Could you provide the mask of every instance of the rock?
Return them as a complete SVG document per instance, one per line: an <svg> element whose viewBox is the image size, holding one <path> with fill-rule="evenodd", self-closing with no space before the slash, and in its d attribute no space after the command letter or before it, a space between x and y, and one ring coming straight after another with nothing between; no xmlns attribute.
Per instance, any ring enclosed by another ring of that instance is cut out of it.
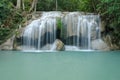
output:
<svg viewBox="0 0 120 80"><path fill-rule="evenodd" d="M100 39L97 39L92 41L92 46L91 46L93 50L101 50L106 51L110 50L108 46L104 41Z"/></svg>
<svg viewBox="0 0 120 80"><path fill-rule="evenodd" d="M42 50L50 50L50 49L52 45L51 44L47 44L40 49Z"/></svg>
<svg viewBox="0 0 120 80"><path fill-rule="evenodd" d="M99 31L99 27L97 22L93 20L92 22L91 20L91 39L94 40L98 38L99 38L99 33L100 35Z"/></svg>
<svg viewBox="0 0 120 80"><path fill-rule="evenodd" d="M57 39L56 39L53 44L47 44L40 49L43 50L49 50L53 51L53 50L57 51L61 51L65 50L64 44L61 40Z"/></svg>
<svg viewBox="0 0 120 80"><path fill-rule="evenodd" d="M19 50L18 51L22 50L22 46L17 46L13 49L15 50Z"/></svg>
<svg viewBox="0 0 120 80"><path fill-rule="evenodd" d="M77 12L71 12L73 13L69 13L64 17L63 21L64 20L63 22L65 26L64 29L66 29L67 38L68 37L73 36L78 34L74 31L77 30L78 16L81 14Z"/></svg>
<svg viewBox="0 0 120 80"><path fill-rule="evenodd" d="M0 50L13 50L13 45L15 37L15 35L13 35L13 36L6 41L6 42L1 45L0 46Z"/></svg>
<svg viewBox="0 0 120 80"><path fill-rule="evenodd" d="M16 37L14 40L13 46L13 50L22 50L22 46L20 45L21 41L19 40L18 42Z"/></svg>
<svg viewBox="0 0 120 80"><path fill-rule="evenodd" d="M62 41L58 39L56 39L51 49L51 50L64 51L65 49L64 43Z"/></svg>
<svg viewBox="0 0 120 80"><path fill-rule="evenodd" d="M108 33L104 38L103 36L103 40L107 43L110 48L110 50L119 50L119 46L114 43L112 43L112 35L111 37Z"/></svg>
<svg viewBox="0 0 120 80"><path fill-rule="evenodd" d="M103 32L105 31L105 27L106 25L105 21L102 21L101 24L100 31Z"/></svg>

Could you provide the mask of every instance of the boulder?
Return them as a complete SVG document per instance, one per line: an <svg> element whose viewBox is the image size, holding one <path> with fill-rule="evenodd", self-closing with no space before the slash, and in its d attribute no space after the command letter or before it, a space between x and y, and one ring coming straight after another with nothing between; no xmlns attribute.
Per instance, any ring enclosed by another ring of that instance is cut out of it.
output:
<svg viewBox="0 0 120 80"><path fill-rule="evenodd" d="M100 39L97 39L92 41L92 46L91 46L93 50L97 50L108 51L110 50L108 46L104 41Z"/></svg>
<svg viewBox="0 0 120 80"><path fill-rule="evenodd" d="M110 48L110 50L119 50L119 48L120 46L115 44L115 43L112 43L112 36L108 34L107 35L103 37L103 40L107 43ZM115 42L117 43L119 42Z"/></svg>
<svg viewBox="0 0 120 80"><path fill-rule="evenodd" d="M51 50L64 51L65 49L64 43L62 41L58 39L56 39L51 49Z"/></svg>
<svg viewBox="0 0 120 80"><path fill-rule="evenodd" d="M14 35L5 42L1 45L0 46L0 50L13 50L13 46L15 37L15 35Z"/></svg>

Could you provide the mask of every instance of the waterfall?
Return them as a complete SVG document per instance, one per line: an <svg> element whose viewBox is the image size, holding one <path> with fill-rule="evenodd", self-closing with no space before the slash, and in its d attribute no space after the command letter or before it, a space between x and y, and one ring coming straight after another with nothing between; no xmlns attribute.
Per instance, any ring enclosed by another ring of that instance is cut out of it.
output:
<svg viewBox="0 0 120 80"><path fill-rule="evenodd" d="M61 13L62 12L43 12L41 17L38 19L31 22L31 24L30 24L26 27L24 32L23 35L23 50L50 50L51 48L51 44L53 44L53 43L56 39L56 17L60 17ZM47 46L44 48L43 48L46 44Z"/></svg>
<svg viewBox="0 0 120 80"><path fill-rule="evenodd" d="M43 12L40 18L36 20L34 20L27 26L26 27L23 33L23 50L50 50L54 47L53 46L55 47L55 45L54 43L56 39L57 23L57 19L58 17L61 18L62 25L61 29L61 33L59 33L61 37L61 39L66 46L65 47L66 50L78 50L87 49L91 49L91 42L96 39L99 39L100 37L100 20L99 15L87 14L86 16L84 13L76 12L60 12L54 11L52 12Z"/></svg>
<svg viewBox="0 0 120 80"><path fill-rule="evenodd" d="M65 38L66 50L75 50L88 49L86 50L91 49L91 44L92 40L99 39L100 37L100 29L99 31L100 25L100 20L99 15L95 15L91 14L85 15L83 13L75 12L70 12L72 13L68 13L65 17L63 21L64 26L63 30L66 29L65 34L67 35L65 35L66 37Z"/></svg>

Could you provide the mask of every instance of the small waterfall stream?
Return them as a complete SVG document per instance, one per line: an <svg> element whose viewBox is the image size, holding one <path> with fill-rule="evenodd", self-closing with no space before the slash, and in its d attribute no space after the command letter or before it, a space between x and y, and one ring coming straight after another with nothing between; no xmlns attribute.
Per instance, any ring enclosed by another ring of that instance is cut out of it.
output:
<svg viewBox="0 0 120 80"><path fill-rule="evenodd" d="M24 32L23 35L23 50L51 50L55 44L53 44L56 39L57 39L56 35L57 27L57 18L61 18L61 23L62 23L61 28L61 32L60 34L59 32L61 39L66 46L65 47L66 50L76 50L87 49L91 49L91 44L92 40L99 39L100 37L100 29L99 31L100 25L100 20L99 15L87 14L86 16L84 13L76 12L56 12L52 11L54 12L43 12L41 17L38 19L33 21L26 27Z"/></svg>

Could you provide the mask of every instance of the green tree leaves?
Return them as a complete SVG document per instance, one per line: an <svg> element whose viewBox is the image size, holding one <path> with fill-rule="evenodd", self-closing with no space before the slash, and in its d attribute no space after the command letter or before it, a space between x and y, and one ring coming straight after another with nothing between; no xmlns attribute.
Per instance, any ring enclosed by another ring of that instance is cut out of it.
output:
<svg viewBox="0 0 120 80"><path fill-rule="evenodd" d="M9 35L13 33L13 29L14 31L17 27L18 29L18 24L20 24L20 21L21 23L23 17L21 16L23 15L19 14L19 12L15 9L13 7L13 3L8 0L0 0L0 45L4 40L5 42L6 37L7 39Z"/></svg>

